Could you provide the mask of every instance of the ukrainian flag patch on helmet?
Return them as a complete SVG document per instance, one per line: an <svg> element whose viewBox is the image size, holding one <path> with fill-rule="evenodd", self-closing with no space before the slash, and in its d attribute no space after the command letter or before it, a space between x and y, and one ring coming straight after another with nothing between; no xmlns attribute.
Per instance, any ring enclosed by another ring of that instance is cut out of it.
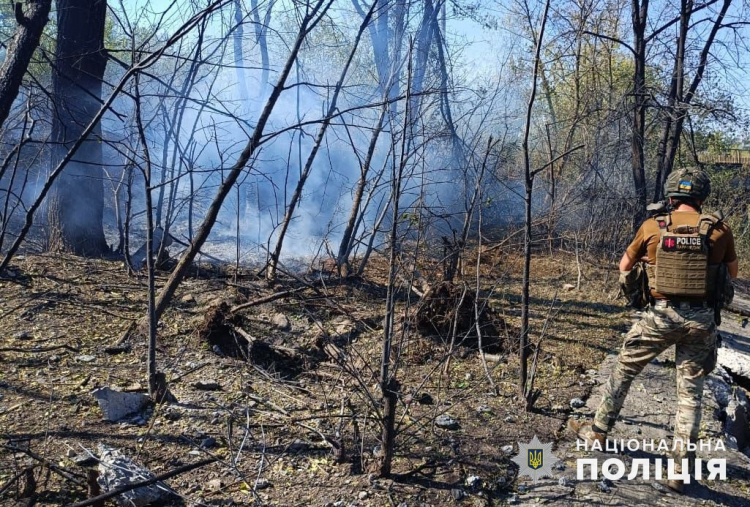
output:
<svg viewBox="0 0 750 507"><path fill-rule="evenodd" d="M688 193L692 190L692 186L693 186L691 181L681 180L680 179L678 186L678 190L681 192L688 192Z"/></svg>

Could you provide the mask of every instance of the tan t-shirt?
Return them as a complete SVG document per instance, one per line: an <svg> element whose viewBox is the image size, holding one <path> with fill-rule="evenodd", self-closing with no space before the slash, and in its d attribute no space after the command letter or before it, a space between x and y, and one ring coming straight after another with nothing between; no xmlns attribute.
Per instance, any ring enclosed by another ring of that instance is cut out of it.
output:
<svg viewBox="0 0 750 507"><path fill-rule="evenodd" d="M655 264L657 246L659 242L660 232L659 226L653 217L644 222L638 230L634 239L628 247L626 251L629 257L634 260L644 260L649 264ZM712 265L731 262L737 259L732 231L726 223L722 222L711 231L709 239L710 253L708 263ZM693 211L672 211L671 216L671 223L670 230L681 225L697 226L701 214ZM652 295L659 300L665 297L652 291Z"/></svg>

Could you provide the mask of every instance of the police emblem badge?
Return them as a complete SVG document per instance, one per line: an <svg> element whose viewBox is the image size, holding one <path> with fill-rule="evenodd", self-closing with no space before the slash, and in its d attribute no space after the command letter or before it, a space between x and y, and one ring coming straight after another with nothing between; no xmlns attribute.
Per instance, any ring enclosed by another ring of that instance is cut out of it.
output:
<svg viewBox="0 0 750 507"><path fill-rule="evenodd" d="M542 444L535 435L532 440L528 443L519 442L519 454L512 459L519 467L519 476L527 475L536 482L543 477L548 477L552 475L552 466L560 460L552 453L552 443Z"/></svg>

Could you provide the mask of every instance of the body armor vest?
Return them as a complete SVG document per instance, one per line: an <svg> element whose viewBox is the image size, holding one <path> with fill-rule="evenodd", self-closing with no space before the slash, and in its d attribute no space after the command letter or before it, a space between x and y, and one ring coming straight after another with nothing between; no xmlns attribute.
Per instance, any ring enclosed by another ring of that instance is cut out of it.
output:
<svg viewBox="0 0 750 507"><path fill-rule="evenodd" d="M720 221L719 217L713 215L701 214L695 226L683 225L672 227L670 214L664 214L655 216L660 232L659 242L656 251L655 265L647 265L650 289L670 299L691 298L709 299L715 290L716 266L708 266L708 260L710 249L709 239L712 231Z"/></svg>

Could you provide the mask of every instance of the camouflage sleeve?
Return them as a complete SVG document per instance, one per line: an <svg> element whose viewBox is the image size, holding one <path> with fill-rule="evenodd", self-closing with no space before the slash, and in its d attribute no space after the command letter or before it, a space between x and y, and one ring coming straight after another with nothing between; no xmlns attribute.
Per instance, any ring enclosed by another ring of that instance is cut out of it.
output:
<svg viewBox="0 0 750 507"><path fill-rule="evenodd" d="M631 259L637 261L647 253L647 245L644 228L645 222L643 223L637 231L635 236L633 240L627 248L626 252Z"/></svg>

